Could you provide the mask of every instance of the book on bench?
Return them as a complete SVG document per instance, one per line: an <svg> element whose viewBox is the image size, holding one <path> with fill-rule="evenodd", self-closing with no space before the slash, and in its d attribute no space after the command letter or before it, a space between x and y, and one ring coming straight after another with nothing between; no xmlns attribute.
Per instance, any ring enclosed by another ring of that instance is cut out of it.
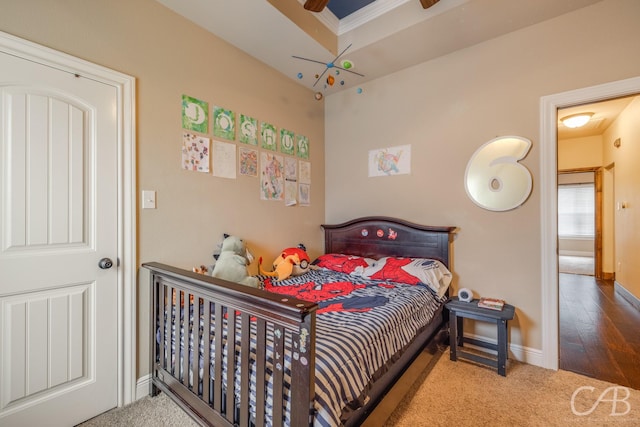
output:
<svg viewBox="0 0 640 427"><path fill-rule="evenodd" d="M501 299L485 297L483 297L479 299L478 303L478 307L486 308L494 310L501 311L505 305L505 301Z"/></svg>

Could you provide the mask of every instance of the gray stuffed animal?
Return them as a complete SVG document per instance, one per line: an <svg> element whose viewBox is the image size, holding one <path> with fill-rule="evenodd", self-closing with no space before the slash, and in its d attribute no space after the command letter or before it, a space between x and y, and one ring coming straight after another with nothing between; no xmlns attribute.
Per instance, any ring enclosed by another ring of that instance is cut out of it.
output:
<svg viewBox="0 0 640 427"><path fill-rule="evenodd" d="M258 288L260 283L258 279L249 275L247 266L249 265L251 256L243 240L236 236L226 235L222 243L220 255L218 255L211 276L251 287Z"/></svg>

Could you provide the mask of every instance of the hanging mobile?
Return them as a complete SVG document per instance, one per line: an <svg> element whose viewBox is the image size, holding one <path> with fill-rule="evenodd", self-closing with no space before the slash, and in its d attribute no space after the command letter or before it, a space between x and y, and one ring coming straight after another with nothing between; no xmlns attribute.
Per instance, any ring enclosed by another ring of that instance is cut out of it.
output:
<svg viewBox="0 0 640 427"><path fill-rule="evenodd" d="M321 75L316 75L317 79L313 85L314 88L322 77L326 74L329 69L335 68L339 70L345 71L359 76L364 77L364 75L350 69L354 66L351 61L347 60L342 61L341 66L335 64L337 60L351 47L351 43L337 56L331 62L327 63L317 60L302 57L298 56L292 55L292 57L298 59L316 63L323 64L325 68ZM327 82L331 87L335 79L333 76L329 76ZM300 79L300 72L298 76Z"/></svg>

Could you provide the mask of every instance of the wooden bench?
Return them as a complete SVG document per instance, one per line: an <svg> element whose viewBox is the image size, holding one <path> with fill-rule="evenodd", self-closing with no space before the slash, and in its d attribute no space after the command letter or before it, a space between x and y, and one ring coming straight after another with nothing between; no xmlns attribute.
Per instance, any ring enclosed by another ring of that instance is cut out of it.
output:
<svg viewBox="0 0 640 427"><path fill-rule="evenodd" d="M457 361L458 357L496 368L499 375L506 376L506 363L508 356L508 345L507 322L513 319L515 311L514 305L505 304L502 310L494 310L477 306L478 298L468 302L462 302L455 297L445 304L450 313L449 325L450 333L450 360ZM464 318L497 324L497 344L470 338L464 338L463 322ZM492 350L497 352L497 358L491 357L487 351L485 356L466 351L462 348L465 342L475 346Z"/></svg>

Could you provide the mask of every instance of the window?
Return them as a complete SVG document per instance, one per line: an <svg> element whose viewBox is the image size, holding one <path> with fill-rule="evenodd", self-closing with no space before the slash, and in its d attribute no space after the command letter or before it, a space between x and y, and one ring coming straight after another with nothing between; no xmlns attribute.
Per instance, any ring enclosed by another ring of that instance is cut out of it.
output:
<svg viewBox="0 0 640 427"><path fill-rule="evenodd" d="M558 186L558 233L560 237L571 238L595 238L595 187L593 183L586 183L584 184L563 184Z"/></svg>

